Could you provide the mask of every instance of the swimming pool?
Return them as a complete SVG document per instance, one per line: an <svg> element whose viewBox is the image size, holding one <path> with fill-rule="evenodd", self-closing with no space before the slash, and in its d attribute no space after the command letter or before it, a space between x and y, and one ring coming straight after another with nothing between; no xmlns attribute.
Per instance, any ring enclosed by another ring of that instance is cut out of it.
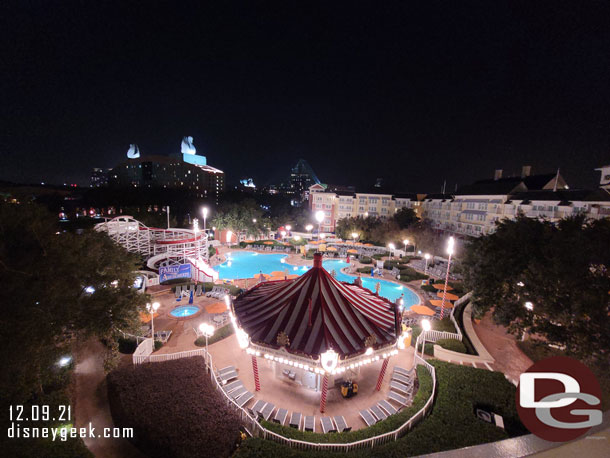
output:
<svg viewBox="0 0 610 458"><path fill-rule="evenodd" d="M311 266L294 266L286 262L287 254L262 254L251 252L234 252L227 254L227 259L224 263L214 267L221 279L234 279L253 278L261 272L269 275L274 271L281 271L301 275L311 268ZM364 287L374 292L376 283L380 283L380 295L394 302L404 293L404 308L408 309L413 305L419 303L419 298L412 290L405 286L382 279L362 277L362 283ZM328 272L337 271L337 280L353 283L355 276L342 273L341 269L350 265L342 260L323 260L323 266Z"/></svg>
<svg viewBox="0 0 610 458"><path fill-rule="evenodd" d="M175 317L182 318L191 316L199 312L199 308L195 306L180 306L173 309L169 314Z"/></svg>

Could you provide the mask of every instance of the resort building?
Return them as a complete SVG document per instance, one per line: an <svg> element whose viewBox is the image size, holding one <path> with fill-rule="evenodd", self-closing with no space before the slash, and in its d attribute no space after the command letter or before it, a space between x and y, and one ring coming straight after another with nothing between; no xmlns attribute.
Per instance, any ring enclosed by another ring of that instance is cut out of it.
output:
<svg viewBox="0 0 610 458"><path fill-rule="evenodd" d="M559 173L538 175L530 175L530 167L525 166L520 177L502 177L502 170L497 170L493 179L481 180L458 189L455 194L428 194L421 203L421 217L430 221L434 228L459 235L480 236L494 231L496 221L506 218L515 219L520 213L533 218L544 218L553 222L572 215L584 213L591 218L610 218L610 192L602 188L593 191L585 190L571 190Z"/></svg>
<svg viewBox="0 0 610 458"><path fill-rule="evenodd" d="M192 137L184 137L182 144L182 152L167 156L155 155L142 157L136 145L132 145L127 154L128 159L111 170L108 175L109 186L115 187L158 188L183 189L188 191L196 197L217 199L224 190L225 182L225 176L224 172L207 164L206 156L197 155L192 142Z"/></svg>
<svg viewBox="0 0 610 458"><path fill-rule="evenodd" d="M334 232L336 223L343 218L372 216L377 217L390 217L398 210L402 208L413 208L418 214L419 208L418 194L392 194L331 191L330 186L320 183L309 187L309 207L313 212L324 211L325 219L320 226L323 232Z"/></svg>

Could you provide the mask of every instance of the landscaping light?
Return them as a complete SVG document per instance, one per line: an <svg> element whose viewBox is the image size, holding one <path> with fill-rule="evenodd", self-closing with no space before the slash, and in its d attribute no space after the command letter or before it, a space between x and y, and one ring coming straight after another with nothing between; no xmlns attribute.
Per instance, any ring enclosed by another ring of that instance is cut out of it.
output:
<svg viewBox="0 0 610 458"><path fill-rule="evenodd" d="M358 236L358 233L356 232L352 232L352 234L351 235L354 240L355 242L355 240Z"/></svg>
<svg viewBox="0 0 610 458"><path fill-rule="evenodd" d="M302 238L298 235L296 235L295 237L294 235L294 240L297 241L298 241Z"/></svg>
<svg viewBox="0 0 610 458"><path fill-rule="evenodd" d="M391 244L388 244L388 248L390 248L390 250L394 250L395 249L395 245L393 243L389 243Z"/></svg>
<svg viewBox="0 0 610 458"><path fill-rule="evenodd" d="M256 223L257 221L256 217L255 219L254 217L252 220L253 223Z"/></svg>
<svg viewBox="0 0 610 458"><path fill-rule="evenodd" d="M57 364L61 367L65 367L65 366L69 365L72 360L72 357L70 356L65 356L60 358Z"/></svg>
<svg viewBox="0 0 610 458"><path fill-rule="evenodd" d="M213 336L215 329L213 326L207 323L201 323L199 327L201 333L207 337L209 337Z"/></svg>
<svg viewBox="0 0 610 458"><path fill-rule="evenodd" d="M430 255L429 253L426 253L424 256L425 259L428 260L429 260L431 256Z"/></svg>
<svg viewBox="0 0 610 458"><path fill-rule="evenodd" d="M431 327L430 321L426 319L425 319L423 320L422 321L422 326L423 330L427 332L430 331Z"/></svg>
<svg viewBox="0 0 610 458"><path fill-rule="evenodd" d="M304 228L309 232L313 229L313 225L309 224Z"/></svg>
<svg viewBox="0 0 610 458"><path fill-rule="evenodd" d="M525 308L530 311L533 311L534 306L533 303L528 301L529 302L525 302Z"/></svg>
<svg viewBox="0 0 610 458"><path fill-rule="evenodd" d="M86 287L84 291L88 294L93 294L95 292L95 288L93 286L90 286Z"/></svg>
<svg viewBox="0 0 610 458"><path fill-rule="evenodd" d="M286 235L287 234L286 231L282 230L280 233L282 237L282 240Z"/></svg>
<svg viewBox="0 0 610 458"><path fill-rule="evenodd" d="M286 225L285 227L288 232L291 231L292 228L291 225Z"/></svg>

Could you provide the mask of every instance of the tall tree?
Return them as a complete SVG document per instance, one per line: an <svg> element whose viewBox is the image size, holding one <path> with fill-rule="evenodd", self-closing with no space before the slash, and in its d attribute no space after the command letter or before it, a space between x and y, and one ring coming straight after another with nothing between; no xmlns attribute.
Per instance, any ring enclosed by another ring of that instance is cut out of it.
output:
<svg viewBox="0 0 610 458"><path fill-rule="evenodd" d="M0 385L5 401L23 402L43 391L46 377L56 361L57 351L70 352L72 346L78 339L94 335L109 340L117 329L131 329L138 323L138 312L146 301L148 296L140 294L132 287L140 260L117 245L104 234L88 230L81 235L58 231L54 217L41 207L33 204L13 205L0 203L0 325L4 331L0 335L0 349L3 366L0 376Z"/></svg>
<svg viewBox="0 0 610 458"><path fill-rule="evenodd" d="M610 220L587 221L581 216L562 220L558 224L521 217L513 221L505 220L499 223L494 233L476 239L466 248L462 266L466 283L474 291L474 303L478 314L493 308L493 318L517 335L527 331L540 337L553 344L565 346L567 352L581 358L607 359L610 346L610 274Z"/></svg>

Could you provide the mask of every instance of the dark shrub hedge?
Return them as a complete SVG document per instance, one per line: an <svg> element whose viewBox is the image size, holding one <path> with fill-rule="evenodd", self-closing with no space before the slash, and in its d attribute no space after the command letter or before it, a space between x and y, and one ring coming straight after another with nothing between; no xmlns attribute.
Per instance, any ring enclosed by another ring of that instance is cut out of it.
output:
<svg viewBox="0 0 610 458"><path fill-rule="evenodd" d="M233 334L234 332L234 327L230 323L217 329L216 329L213 336L208 338L208 345L215 343ZM196 339L194 344L200 347L205 347L206 343L205 336L201 336Z"/></svg>
<svg viewBox="0 0 610 458"><path fill-rule="evenodd" d="M404 282L408 282L416 280L426 279L429 277L428 276L421 273L410 267L404 267L406 268L400 270L400 280Z"/></svg>
<svg viewBox="0 0 610 458"><path fill-rule="evenodd" d="M123 367L115 370L108 375L108 396L115 425L119 427L134 427L134 443L149 457L229 457L235 451L240 435L240 418L227 407L219 392L215 389L205 371L205 365L202 356L164 362Z"/></svg>
<svg viewBox="0 0 610 458"><path fill-rule="evenodd" d="M360 263L365 264L372 264L373 261L371 257L365 256L364 256L359 259Z"/></svg>
<svg viewBox="0 0 610 458"><path fill-rule="evenodd" d="M118 349L120 353L127 354L132 354L134 353L136 348L137 348L137 343L135 338L128 338L120 337L118 340Z"/></svg>
<svg viewBox="0 0 610 458"><path fill-rule="evenodd" d="M445 349L456 352L463 353L468 353L465 345L461 341L453 339L441 339L435 342L435 343Z"/></svg>

